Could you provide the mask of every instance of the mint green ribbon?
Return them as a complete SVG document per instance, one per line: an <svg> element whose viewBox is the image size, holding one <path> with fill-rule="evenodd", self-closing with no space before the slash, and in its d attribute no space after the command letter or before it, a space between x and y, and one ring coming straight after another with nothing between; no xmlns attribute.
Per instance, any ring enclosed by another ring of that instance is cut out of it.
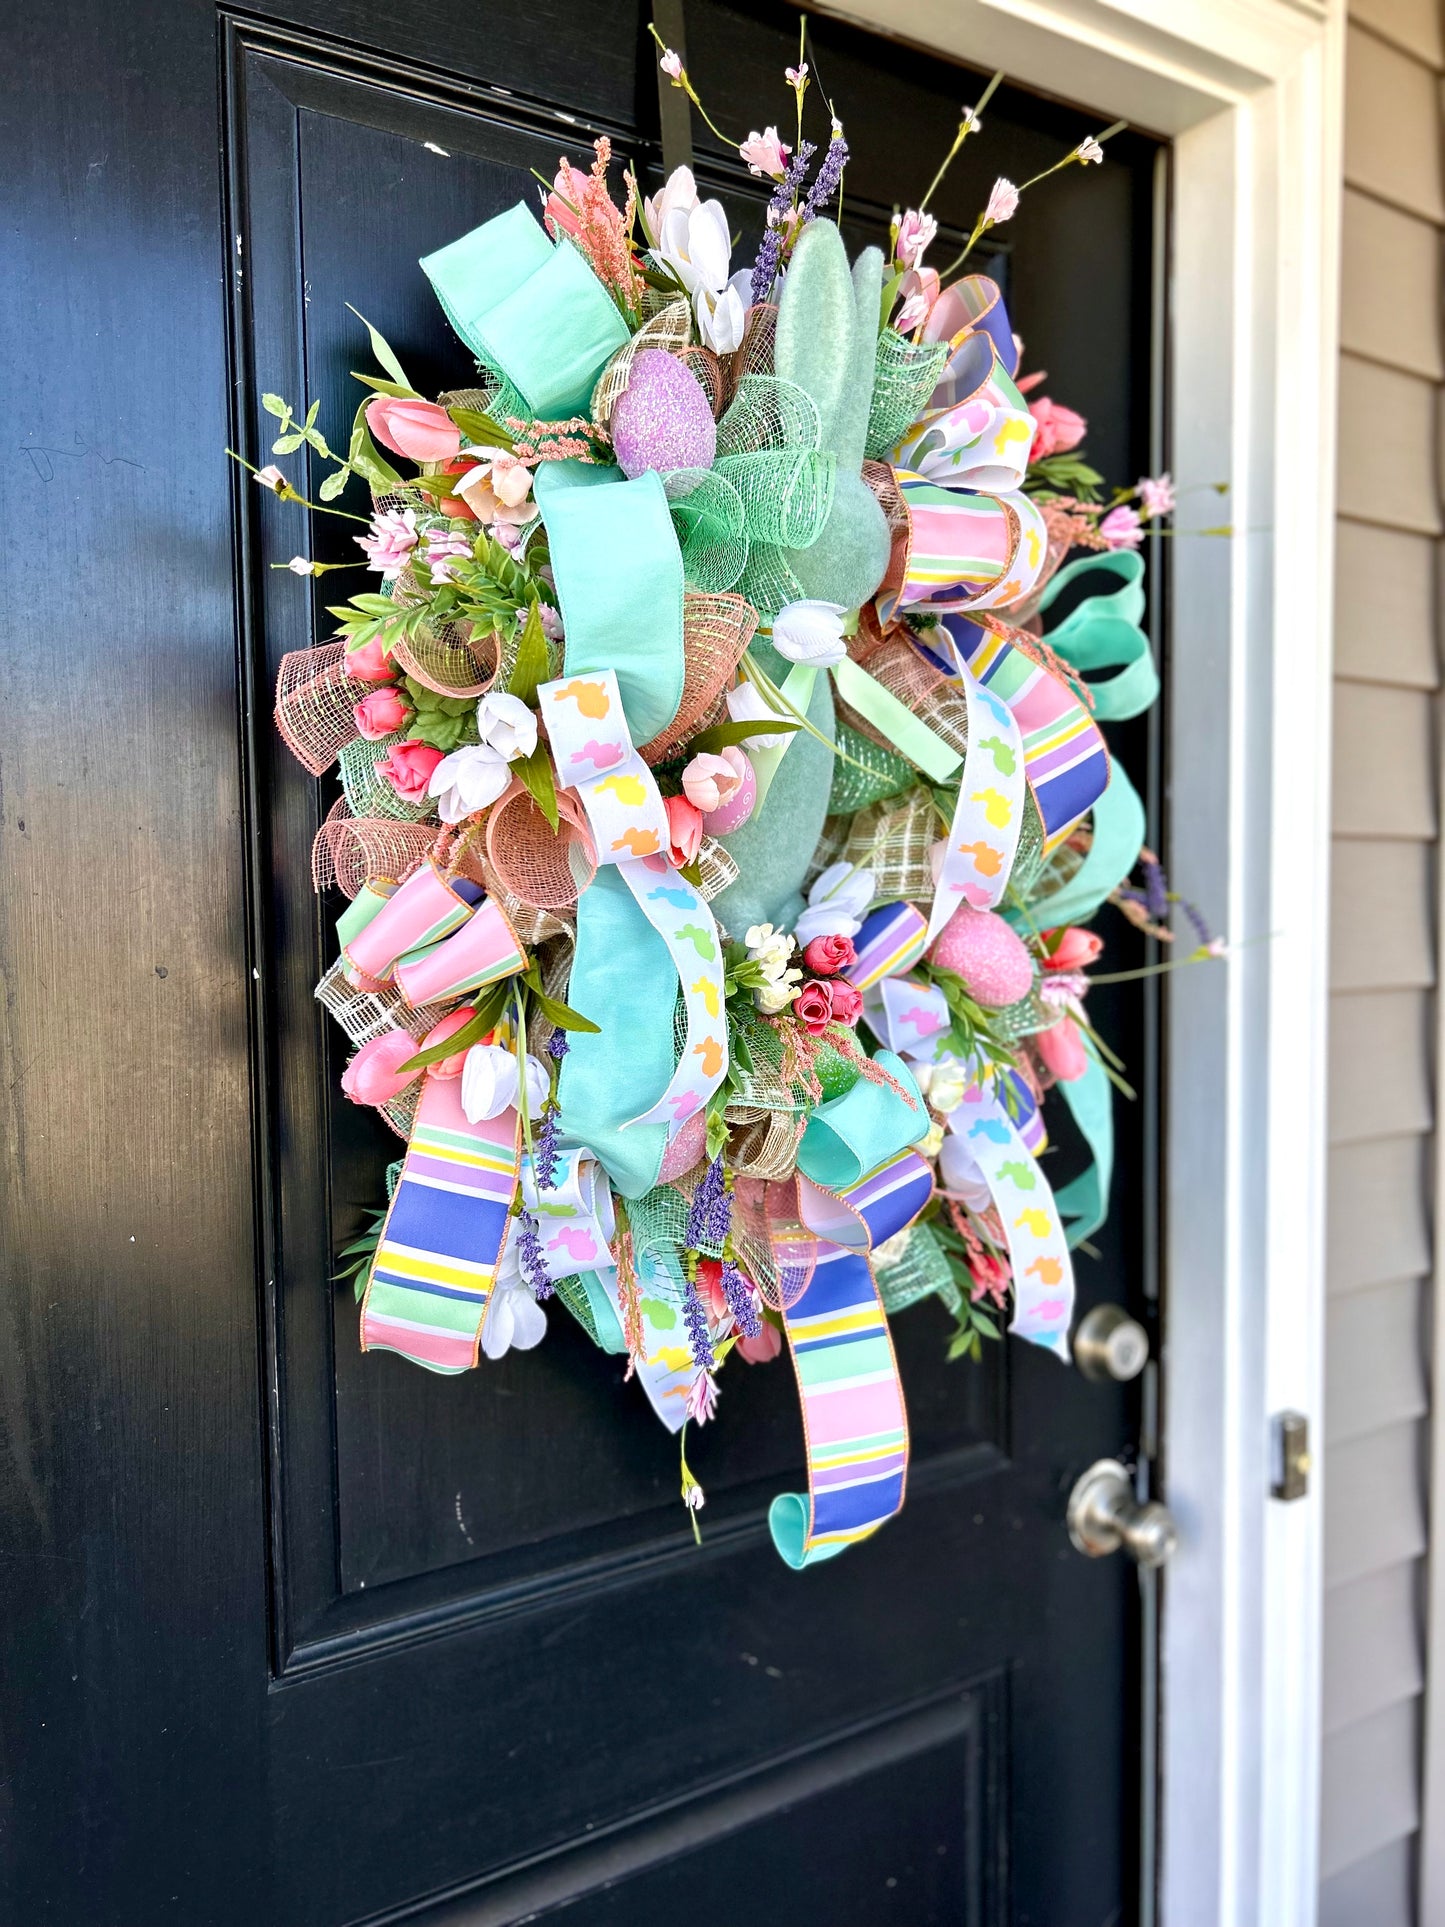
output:
<svg viewBox="0 0 1445 1927"><path fill-rule="evenodd" d="M1040 602L1040 612L1047 611L1065 586L1095 572L1121 577L1120 587L1108 593L1096 593L1077 605L1057 628L1046 632L1047 645L1080 673L1118 667L1119 673L1104 683L1090 683L1096 721L1124 720L1139 715L1153 703L1159 692L1159 678L1147 637L1139 625L1144 612L1143 559L1135 550L1091 554L1062 568L1050 582Z"/></svg>
<svg viewBox="0 0 1445 1927"><path fill-rule="evenodd" d="M651 472L628 482L614 467L569 462L540 464L534 487L546 530L565 632L564 674L615 668L632 739L641 746L674 719L683 691L683 570L661 479ZM624 1197L635 1197L654 1186L668 1136L662 1124L620 1128L636 1111L638 1090L662 1091L675 1069L671 1021L678 979L671 957L614 867L604 865L580 899L569 1001L603 1027L599 1033L574 1033L560 1078L566 1144L592 1150ZM549 240L527 207L521 203L421 261L452 326L481 362L515 390L522 409L542 420L586 413L595 383L610 357L630 336L612 299L576 248Z"/></svg>
<svg viewBox="0 0 1445 1927"><path fill-rule="evenodd" d="M618 308L579 251L565 243L553 244L525 204L520 203L420 261L451 326L479 360L511 382L532 418L553 420L587 412L595 383L607 359L630 338Z"/></svg>
<svg viewBox="0 0 1445 1927"><path fill-rule="evenodd" d="M874 1060L909 1094L905 1099L887 1085L861 1078L843 1095L816 1107L801 1138L797 1169L819 1187L842 1193L887 1160L924 1137L931 1122L919 1090L905 1062L891 1051L879 1050Z"/></svg>
<svg viewBox="0 0 1445 1927"><path fill-rule="evenodd" d="M1091 1160L1089 1168L1055 1192L1055 1202L1065 1225L1066 1241L1072 1250L1101 1226L1107 1214L1114 1152L1113 1108L1111 1087L1101 1062L1090 1048L1087 1068L1081 1077L1058 1085L1089 1151Z"/></svg>

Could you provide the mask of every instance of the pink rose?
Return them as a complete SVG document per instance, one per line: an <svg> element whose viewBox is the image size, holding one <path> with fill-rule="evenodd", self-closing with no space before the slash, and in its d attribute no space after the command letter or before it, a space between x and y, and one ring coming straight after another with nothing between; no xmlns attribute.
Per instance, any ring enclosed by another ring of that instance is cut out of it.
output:
<svg viewBox="0 0 1445 1927"><path fill-rule="evenodd" d="M417 463L446 461L458 454L461 442L460 430L440 405L415 398L397 398L378 395L366 405L366 419L372 434L389 450Z"/></svg>
<svg viewBox="0 0 1445 1927"><path fill-rule="evenodd" d="M1077 1025L1070 1017L1063 1017L1056 1024L1034 1036L1034 1043L1043 1062L1056 1079L1065 1082L1075 1081L1084 1075L1088 1065L1088 1057Z"/></svg>
<svg viewBox="0 0 1445 1927"><path fill-rule="evenodd" d="M341 1077L341 1089L351 1101L361 1104L380 1105L395 1097L408 1086L418 1073L401 1074L400 1066L418 1053L419 1047L408 1033L392 1030L363 1044L347 1066Z"/></svg>
<svg viewBox="0 0 1445 1927"><path fill-rule="evenodd" d="M574 237L581 235L580 216L590 177L564 159L559 164L552 191L546 198L544 216L547 225L554 234L559 229Z"/></svg>
<svg viewBox="0 0 1445 1927"><path fill-rule="evenodd" d="M371 741L378 741L396 733L406 724L412 714L411 709L395 686L386 686L374 690L355 705L353 713L357 729L362 737Z"/></svg>
<svg viewBox="0 0 1445 1927"><path fill-rule="evenodd" d="M699 853L704 831L701 811L684 796L671 796L664 799L669 831L669 856L674 865L680 867L695 861Z"/></svg>
<svg viewBox="0 0 1445 1927"><path fill-rule="evenodd" d="M469 1022L475 1014L474 1007L463 1005L445 1015L425 1036L417 1049L422 1050L429 1049L445 1041ZM462 1073L469 1047L464 1047L451 1056L429 1067L429 1074L433 1077L448 1078L459 1077Z"/></svg>
<svg viewBox="0 0 1445 1927"><path fill-rule="evenodd" d="M376 639L350 652L345 656L343 665L347 674L359 680L373 683L393 680L397 673L397 666L385 653L381 639Z"/></svg>
<svg viewBox="0 0 1445 1927"><path fill-rule="evenodd" d="M792 1004L793 1013L811 1035L820 1035L833 1020L833 986L827 982L814 979L805 983Z"/></svg>
<svg viewBox="0 0 1445 1927"><path fill-rule="evenodd" d="M739 1356L752 1365L767 1362L779 1356L782 1346L782 1335L779 1328L766 1319L761 1322L761 1329L757 1337L739 1336L735 1348Z"/></svg>
<svg viewBox="0 0 1445 1927"><path fill-rule="evenodd" d="M404 802L420 804L427 800L431 778L442 759L442 751L422 742L409 740L393 744L386 759L377 765L377 772Z"/></svg>
<svg viewBox="0 0 1445 1927"><path fill-rule="evenodd" d="M1046 943L1054 946L1042 960L1044 970L1052 972L1071 972L1083 969L1094 962L1103 950L1103 939L1094 932L1075 925L1062 929L1043 932Z"/></svg>
<svg viewBox="0 0 1445 1927"><path fill-rule="evenodd" d="M863 997L856 987L844 979L835 979L830 984L833 1019L851 1028L856 1026L863 1011Z"/></svg>
<svg viewBox="0 0 1445 1927"><path fill-rule="evenodd" d="M1075 448L1083 439L1087 431L1087 420L1074 411L1044 396L1028 404L1035 423L1035 431L1029 459L1035 461Z"/></svg>
<svg viewBox="0 0 1445 1927"><path fill-rule="evenodd" d="M818 977L833 977L856 962L856 951L851 937L839 934L826 934L815 938L806 945L802 953L804 965Z"/></svg>
<svg viewBox="0 0 1445 1927"><path fill-rule="evenodd" d="M748 772L747 759L739 748L730 745L716 755L703 753L694 756L684 769L682 777L683 790L688 800L703 814L711 813L730 801L740 788Z"/></svg>
<svg viewBox="0 0 1445 1927"><path fill-rule="evenodd" d="M1137 548L1142 541L1144 532L1141 519L1135 510L1126 505L1120 505L1104 516L1099 524L1099 532L1112 550Z"/></svg>

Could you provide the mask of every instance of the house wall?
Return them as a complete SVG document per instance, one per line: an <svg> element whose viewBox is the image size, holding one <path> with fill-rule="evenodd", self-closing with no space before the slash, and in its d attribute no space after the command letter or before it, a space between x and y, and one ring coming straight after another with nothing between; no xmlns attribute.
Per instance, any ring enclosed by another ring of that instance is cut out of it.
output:
<svg viewBox="0 0 1445 1927"><path fill-rule="evenodd" d="M1326 1509L1320 1927L1401 1927L1445 1922L1445 1890L1428 1865L1441 1851L1439 1824L1423 1825L1438 1773L1423 1740L1439 1716L1426 1710L1427 1646L1445 1667L1445 1604L1432 1642L1429 1568L1432 1250L1439 855L1437 576L1441 530L1437 422L1443 362L1440 295L1442 26L1439 0L1351 0L1347 53L1336 598L1330 1053L1327 1392L1322 1441Z"/></svg>

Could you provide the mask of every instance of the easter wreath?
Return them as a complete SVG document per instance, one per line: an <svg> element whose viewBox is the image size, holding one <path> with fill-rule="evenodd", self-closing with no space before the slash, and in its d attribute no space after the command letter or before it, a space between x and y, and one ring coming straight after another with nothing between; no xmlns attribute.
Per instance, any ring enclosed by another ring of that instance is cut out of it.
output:
<svg viewBox="0 0 1445 1927"><path fill-rule="evenodd" d="M611 197L605 139L586 173L563 161L541 213L515 205L420 263L477 372L474 383L426 400L381 335L345 457L275 395L276 452L336 462L309 503L271 463L255 479L316 510L361 475L374 499L360 547L381 585L335 608L336 638L282 660L275 718L289 747L317 777L339 763L341 793L315 837L314 883L344 896L336 957L316 992L356 1048L341 1082L407 1140L375 1227L353 1245L363 1344L450 1374L542 1339L553 1299L628 1367L671 1432L713 1417L722 1362L792 1354L804 1422L809 1490L773 1501L773 1541L793 1567L836 1555L902 1506L909 1434L887 1315L936 1294L956 1317L952 1356L1009 1330L1068 1359L1073 1248L1104 1220L1110 1180L1113 1059L1083 1010L1100 938L1084 926L1107 899L1164 941L1172 899L1143 843L1144 810L1098 727L1142 712L1159 686L1143 630L1142 527L1173 505L1167 476L1108 494L1079 452L1083 421L1029 389L998 287L977 273L949 282L923 260L937 232L925 201L850 264L829 207L848 155L837 117L822 155L801 135L809 72L799 63L797 143L754 133L739 152L774 187L756 264L733 274L724 211L677 168L654 199ZM1049 1091L1068 1104L1091 1161L1055 1195L1039 1163ZM1020 190L1000 179L965 248L1014 213ZM662 70L700 106L681 62L664 51ZM1097 165L1106 133L1057 164ZM1047 616L1067 583L1081 592L1062 622ZM704 1496L683 1461L683 1497L695 1516ZM953 152L981 125L967 110Z"/></svg>

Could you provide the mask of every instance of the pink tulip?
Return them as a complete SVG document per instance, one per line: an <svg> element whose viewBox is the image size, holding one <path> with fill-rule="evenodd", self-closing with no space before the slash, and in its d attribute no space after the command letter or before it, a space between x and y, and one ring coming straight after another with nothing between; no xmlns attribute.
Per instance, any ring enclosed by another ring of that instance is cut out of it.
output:
<svg viewBox="0 0 1445 1927"><path fill-rule="evenodd" d="M386 655L381 639L375 639L359 648L349 651L343 661L345 672L357 680L374 683L394 680L398 666Z"/></svg>
<svg viewBox="0 0 1445 1927"><path fill-rule="evenodd" d="M395 734L406 724L413 712L396 687L386 686L374 690L354 706L354 719L359 733L365 740L378 741Z"/></svg>
<svg viewBox="0 0 1445 1927"><path fill-rule="evenodd" d="M440 1044L460 1030L476 1014L472 1006L464 1005L450 1012L428 1031L418 1049L425 1050ZM462 1074L469 1048L464 1047L451 1056L428 1067L431 1077L449 1078L458 1077Z"/></svg>
<svg viewBox="0 0 1445 1927"><path fill-rule="evenodd" d="M1077 1024L1070 1017L1064 1017L1049 1028L1037 1034L1034 1039L1039 1056L1057 1080L1065 1082L1075 1081L1084 1075L1088 1067L1088 1056Z"/></svg>
<svg viewBox="0 0 1445 1927"><path fill-rule="evenodd" d="M415 804L423 804L427 799L431 777L443 758L440 750L421 742L408 740L393 744L386 759L377 766L377 774L389 784L401 800Z"/></svg>
<svg viewBox="0 0 1445 1927"><path fill-rule="evenodd" d="M709 814L731 800L744 781L748 772L748 762L742 751L735 746L729 745L718 754L701 753L693 757L683 771L682 782L685 796L702 814Z"/></svg>
<svg viewBox="0 0 1445 1927"><path fill-rule="evenodd" d="M896 260L905 270L918 270L924 254L936 236L938 223L933 216L909 208L901 218L895 240L894 251Z"/></svg>
<svg viewBox="0 0 1445 1927"><path fill-rule="evenodd" d="M416 1054L419 1047L408 1033L391 1030L364 1043L347 1066L341 1077L341 1089L351 1101L361 1104L381 1105L395 1097L409 1085L417 1073L402 1074L399 1067Z"/></svg>
<svg viewBox="0 0 1445 1927"><path fill-rule="evenodd" d="M777 1357L782 1349L782 1335L779 1329L768 1320L763 1320L758 1337L739 1336L735 1348L739 1356L750 1364L765 1363Z"/></svg>
<svg viewBox="0 0 1445 1927"><path fill-rule="evenodd" d="M769 126L764 133L750 132L748 139L739 145L740 158L747 164L754 175L779 180L786 174L787 158L791 151L790 147L781 142L776 126Z"/></svg>
<svg viewBox="0 0 1445 1927"><path fill-rule="evenodd" d="M1043 396L1028 405L1035 422L1035 431L1029 459L1035 461L1075 448L1083 439L1087 431L1087 420L1076 412Z"/></svg>
<svg viewBox="0 0 1445 1927"><path fill-rule="evenodd" d="M457 455L461 444L460 432L443 407L417 398L397 398L378 395L366 405L367 424L375 438L391 451L417 463L445 461Z"/></svg>
<svg viewBox="0 0 1445 1927"><path fill-rule="evenodd" d="M581 234L580 214L590 179L588 175L564 159L559 164L552 191L547 197L544 210L545 219L554 232L559 229L575 237Z"/></svg>
<svg viewBox="0 0 1445 1927"><path fill-rule="evenodd" d="M704 832L701 811L684 796L671 796L664 799L669 829L669 855L672 862L679 867L694 862L698 856Z"/></svg>
<svg viewBox="0 0 1445 1927"><path fill-rule="evenodd" d="M1095 932L1076 926L1069 926L1061 931L1053 930L1044 933L1045 941L1054 946L1043 958L1043 969L1052 972L1071 972L1084 969L1097 960L1103 949L1103 939Z"/></svg>

